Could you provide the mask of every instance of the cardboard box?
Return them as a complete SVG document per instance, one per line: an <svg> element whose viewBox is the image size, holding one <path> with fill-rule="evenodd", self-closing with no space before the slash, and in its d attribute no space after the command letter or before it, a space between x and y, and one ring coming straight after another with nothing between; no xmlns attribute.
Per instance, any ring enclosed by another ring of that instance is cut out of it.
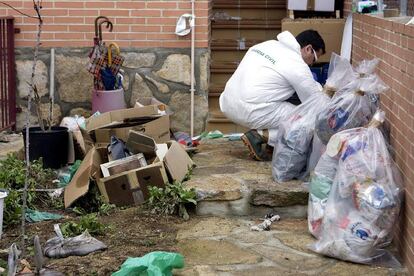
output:
<svg viewBox="0 0 414 276"><path fill-rule="evenodd" d="M89 117L86 121L86 128L88 132L90 132L96 129L101 128L108 127L121 124L123 123L125 119L140 117L151 116L155 116L159 115L157 106L152 105L150 106L146 106L138 108L122 109L103 113L99 115Z"/></svg>
<svg viewBox="0 0 414 276"><path fill-rule="evenodd" d="M158 143L164 143L170 140L170 122L168 116L159 116L157 115L148 122L143 124L122 124L117 126L100 128L93 131L92 136L94 136L94 141L97 143L109 143L112 135L113 135L122 140L127 141L130 130L134 130L142 133L153 138Z"/></svg>
<svg viewBox="0 0 414 276"><path fill-rule="evenodd" d="M93 178L97 179L101 177L100 164L107 162L108 161L104 159L106 154L100 154L100 150L93 146L88 152L85 157L80 166L73 177L71 181L65 189L64 194L64 198L65 208L69 207L75 201L87 193L89 189L90 179Z"/></svg>
<svg viewBox="0 0 414 276"><path fill-rule="evenodd" d="M134 129L154 138L157 143L162 143L168 141L170 138L170 123L168 115L160 115L158 112L158 107L154 105L140 107L134 108L117 110L104 113L97 116L92 116L86 120L86 131L90 135L89 139L84 131L82 134L86 142L91 140L95 143L110 143L111 136L114 135L122 140L127 141L129 130Z"/></svg>
<svg viewBox="0 0 414 276"><path fill-rule="evenodd" d="M98 182L98 187L101 193L104 197L106 201L117 206L135 205L145 203L143 202L149 198L148 186L155 186L163 188L168 181L162 161L154 164L145 167L132 170L111 176L99 179Z"/></svg>
<svg viewBox="0 0 414 276"><path fill-rule="evenodd" d="M168 106L160 101L153 97L143 97L139 99L138 99L135 104L135 108L139 107L148 106L152 105L157 106L158 110L162 111L166 111L168 108Z"/></svg>
<svg viewBox="0 0 414 276"><path fill-rule="evenodd" d="M308 29L312 29L318 31L324 40L326 48L326 54L322 56L318 59L318 62L329 62L332 52L338 53L339 54L341 50L342 38L345 23L345 19L294 19L286 18L282 20L282 31L289 31L295 36L301 32Z"/></svg>
<svg viewBox="0 0 414 276"><path fill-rule="evenodd" d="M89 151L72 180L66 188L64 195L64 200L66 208L88 192L91 177L96 180L101 193L108 202L113 203L119 206L142 203L148 197L148 185L154 185L162 188L168 180L168 174L171 181L182 181L188 172L190 167L194 166L193 162L181 145L174 141L167 142L167 150L161 151L156 151L157 157L153 164L121 173L111 176L103 178L100 168L101 164L107 162L107 151L106 147L101 147L97 144Z"/></svg>
<svg viewBox="0 0 414 276"><path fill-rule="evenodd" d="M158 159L164 162L165 167L170 177L171 181L175 181L182 182L190 169L194 167L194 163L187 153L181 145L175 141L167 141L168 150L166 151L164 156L159 156Z"/></svg>
<svg viewBox="0 0 414 276"><path fill-rule="evenodd" d="M291 10L305 10L303 11L309 10L320 11L331 12L335 11L335 0L288 0L288 9Z"/></svg>
<svg viewBox="0 0 414 276"><path fill-rule="evenodd" d="M120 159L101 164L100 166L103 177L106 177L121 173L135 169L147 166L148 165L146 160L143 154L140 153Z"/></svg>
<svg viewBox="0 0 414 276"><path fill-rule="evenodd" d="M138 131L130 130L129 133L128 140L127 138L126 146L129 151L134 154L143 153L146 159L148 160L155 159L156 155L157 145L154 139L139 132Z"/></svg>

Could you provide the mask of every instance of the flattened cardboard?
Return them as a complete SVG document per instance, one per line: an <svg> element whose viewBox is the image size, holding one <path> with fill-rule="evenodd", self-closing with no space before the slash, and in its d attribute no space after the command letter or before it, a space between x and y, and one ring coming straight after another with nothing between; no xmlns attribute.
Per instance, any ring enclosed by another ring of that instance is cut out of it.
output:
<svg viewBox="0 0 414 276"><path fill-rule="evenodd" d="M125 119L131 118L142 117L147 116L158 115L158 110L157 106L151 105L149 106L145 106L137 108L122 109L108 112L96 116L92 116L86 120L86 128L88 132L101 128L106 127L118 125L123 123Z"/></svg>
<svg viewBox="0 0 414 276"><path fill-rule="evenodd" d="M157 106L157 107L160 111L164 111L168 108L167 107L166 105L155 98L153 97L143 97L139 99L138 99L135 104L134 108L146 106L153 105Z"/></svg>
<svg viewBox="0 0 414 276"><path fill-rule="evenodd" d="M282 20L282 31L289 31L295 36L301 32L308 29L312 29L318 31L324 40L326 48L326 54L322 55L318 60L318 62L329 62L331 57L332 52L338 53L342 52L341 51L342 38L344 29L345 21L344 19L293 19L286 18Z"/></svg>
<svg viewBox="0 0 414 276"><path fill-rule="evenodd" d="M170 133L169 129L170 123L168 116L161 116L154 120L145 124L125 127L101 128L93 131L95 138L96 143L109 143L112 135L113 135L122 140L127 141L130 130L134 130L144 134L153 138L158 143L162 143L166 142L170 140Z"/></svg>
<svg viewBox="0 0 414 276"><path fill-rule="evenodd" d="M141 204L149 197L148 187L150 186L165 187L165 185L168 181L162 162L159 162L145 167L108 177L102 178L98 180L98 187L101 193L104 197L106 201L117 206L121 206Z"/></svg>
<svg viewBox="0 0 414 276"><path fill-rule="evenodd" d="M168 150L163 160L166 168L172 180L180 182L184 179L190 168L194 167L194 163L188 155L187 153L181 145L175 141L171 141L167 143L168 147Z"/></svg>
<svg viewBox="0 0 414 276"><path fill-rule="evenodd" d="M130 130L126 145L129 151L135 154L139 153L143 153L147 160L151 159L156 157L155 153L156 149L156 143L154 139L144 134L134 130Z"/></svg>
<svg viewBox="0 0 414 276"><path fill-rule="evenodd" d="M79 198L87 193L89 189L89 181L91 176L95 175L101 171L99 166L101 162L101 158L98 151L93 147L86 155L84 159L71 181L65 189L64 194L64 200L65 208L69 207L73 202Z"/></svg>

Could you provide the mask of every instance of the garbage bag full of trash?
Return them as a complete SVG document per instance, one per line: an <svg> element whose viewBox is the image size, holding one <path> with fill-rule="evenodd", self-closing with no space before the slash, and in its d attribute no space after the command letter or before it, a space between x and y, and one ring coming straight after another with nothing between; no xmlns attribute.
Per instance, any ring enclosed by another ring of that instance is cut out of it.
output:
<svg viewBox="0 0 414 276"><path fill-rule="evenodd" d="M322 93L317 93L297 107L288 115L286 120L279 126L278 137L272 160L272 170L275 180L280 181L288 181L297 178L306 178L309 174L309 170L307 170L307 165L310 153L314 131L316 115L322 111L329 103L333 94L344 86L354 77L352 68L348 61L334 54L331 59L329 76Z"/></svg>
<svg viewBox="0 0 414 276"><path fill-rule="evenodd" d="M368 124L376 110L376 105L377 95L385 92L388 88L380 78L372 72L375 63L371 61L363 61L357 68L357 78L353 80L340 90L334 95L331 102L317 116L315 128L317 134L323 144L327 144L332 135L343 130L364 126Z"/></svg>
<svg viewBox="0 0 414 276"><path fill-rule="evenodd" d="M344 260L358 263L382 265L394 267L399 267L400 265L396 258L383 248L392 243L392 236L401 207L403 191L399 174L388 151L384 137L378 127L385 117L382 111L376 113L368 128L359 128L347 130L334 135L329 142L327 152L330 157L338 158L336 172L326 204L320 228L319 240L310 247L315 252Z"/></svg>
<svg viewBox="0 0 414 276"><path fill-rule="evenodd" d="M327 91L330 96L333 96L337 91L341 91L344 87L353 81L355 81L359 75L355 72L371 69L373 65L370 64L362 67L362 69L358 69L354 70L352 66L348 60L334 53L333 53L330 61L328 74L328 78L324 86L324 90ZM308 159L307 168L306 176L313 172L319 160L326 149L326 144L323 143L315 133L313 137L311 153Z"/></svg>

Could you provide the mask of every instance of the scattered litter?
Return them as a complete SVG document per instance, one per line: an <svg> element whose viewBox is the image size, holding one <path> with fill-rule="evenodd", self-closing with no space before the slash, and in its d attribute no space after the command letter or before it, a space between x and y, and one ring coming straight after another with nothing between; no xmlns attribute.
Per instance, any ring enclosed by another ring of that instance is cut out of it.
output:
<svg viewBox="0 0 414 276"><path fill-rule="evenodd" d="M43 267L44 261L43 251L41 247L40 242L38 235L37 234L34 238L34 260L36 268L36 272L39 273Z"/></svg>
<svg viewBox="0 0 414 276"><path fill-rule="evenodd" d="M102 242L94 238L89 234L87 230L82 234L74 237L68 238L64 238L62 234L58 225L55 225L55 230L57 237L52 238L46 241L44 251L45 256L52 258L64 258L70 256L84 256L96 251L102 250L106 250L107 246Z"/></svg>
<svg viewBox="0 0 414 276"><path fill-rule="evenodd" d="M136 258L128 258L121 266L120 270L112 274L112 276L144 275L150 275L154 276L158 275L167 276L172 276L172 269L180 269L184 267L184 257L180 254L176 253L164 252L160 251L156 251L147 254L142 257Z"/></svg>
<svg viewBox="0 0 414 276"><path fill-rule="evenodd" d="M48 192L48 195L53 199L59 198L62 194L64 192L64 188L62 187L63 188L52 189L52 190Z"/></svg>
<svg viewBox="0 0 414 276"><path fill-rule="evenodd" d="M59 181L58 186L59 188L66 187L70 182L74 175L78 169L82 161L80 160L76 160L74 164L63 168L58 170L58 179Z"/></svg>
<svg viewBox="0 0 414 276"><path fill-rule="evenodd" d="M176 141L181 144L187 147L189 147L193 146L193 141L188 133L182 132L176 132L173 134Z"/></svg>
<svg viewBox="0 0 414 276"><path fill-rule="evenodd" d="M20 259L20 265L24 267L23 268L20 272L21 273L32 273L32 269L30 264L26 259L22 259L21 261Z"/></svg>
<svg viewBox="0 0 414 276"><path fill-rule="evenodd" d="M277 215L272 214L274 213L270 213L266 215L264 221L261 223L257 225L252 226L250 229L252 231L269 231L270 229L271 224L276 221L279 221L281 216Z"/></svg>
<svg viewBox="0 0 414 276"><path fill-rule="evenodd" d="M63 216L58 214L53 214L53 213L37 211L38 210L27 209L26 212L26 221L29 222L33 223L38 222L49 220L57 220L63 218Z"/></svg>
<svg viewBox="0 0 414 276"><path fill-rule="evenodd" d="M65 127L67 127L69 131L76 131L80 130L79 128L85 129L86 127L86 121L84 117L76 115L72 117L64 117L61 122L60 125L60 126Z"/></svg>
<svg viewBox="0 0 414 276"><path fill-rule="evenodd" d="M9 255L8 256L8 276L12 276L16 275L17 271L18 262L21 251L17 249L17 246L14 242L10 247L8 251Z"/></svg>
<svg viewBox="0 0 414 276"><path fill-rule="evenodd" d="M126 157L131 156L131 154L129 150L127 148L124 141L114 136L112 136L110 145L108 148L108 155L110 156L110 160L116 160L121 159Z"/></svg>
<svg viewBox="0 0 414 276"><path fill-rule="evenodd" d="M223 133L222 132L218 130L213 130L215 131L210 131L205 137L208 139L212 139L221 138L223 137Z"/></svg>
<svg viewBox="0 0 414 276"><path fill-rule="evenodd" d="M237 141L241 140L241 136L243 136L243 133L231 133L233 134L224 135L223 138L228 138L229 141Z"/></svg>

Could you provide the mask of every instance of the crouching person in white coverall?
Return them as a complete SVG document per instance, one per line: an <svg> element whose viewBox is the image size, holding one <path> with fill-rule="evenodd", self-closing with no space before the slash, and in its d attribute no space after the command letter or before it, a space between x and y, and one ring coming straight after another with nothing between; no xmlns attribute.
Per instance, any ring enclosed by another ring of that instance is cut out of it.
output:
<svg viewBox="0 0 414 276"><path fill-rule="evenodd" d="M309 66L317 61L318 57L325 53L325 44L318 32L313 30L306 30L295 38L291 33L286 31L279 34L276 40L265 41L250 48L227 83L223 92L220 97L220 107L222 112L231 120L238 124L252 129L242 136L243 142L248 146L251 156L255 159L261 161L271 160L271 154L267 149L275 146L278 126L282 119L299 104L307 99L317 92L322 90L321 85L315 81L311 72Z"/></svg>

